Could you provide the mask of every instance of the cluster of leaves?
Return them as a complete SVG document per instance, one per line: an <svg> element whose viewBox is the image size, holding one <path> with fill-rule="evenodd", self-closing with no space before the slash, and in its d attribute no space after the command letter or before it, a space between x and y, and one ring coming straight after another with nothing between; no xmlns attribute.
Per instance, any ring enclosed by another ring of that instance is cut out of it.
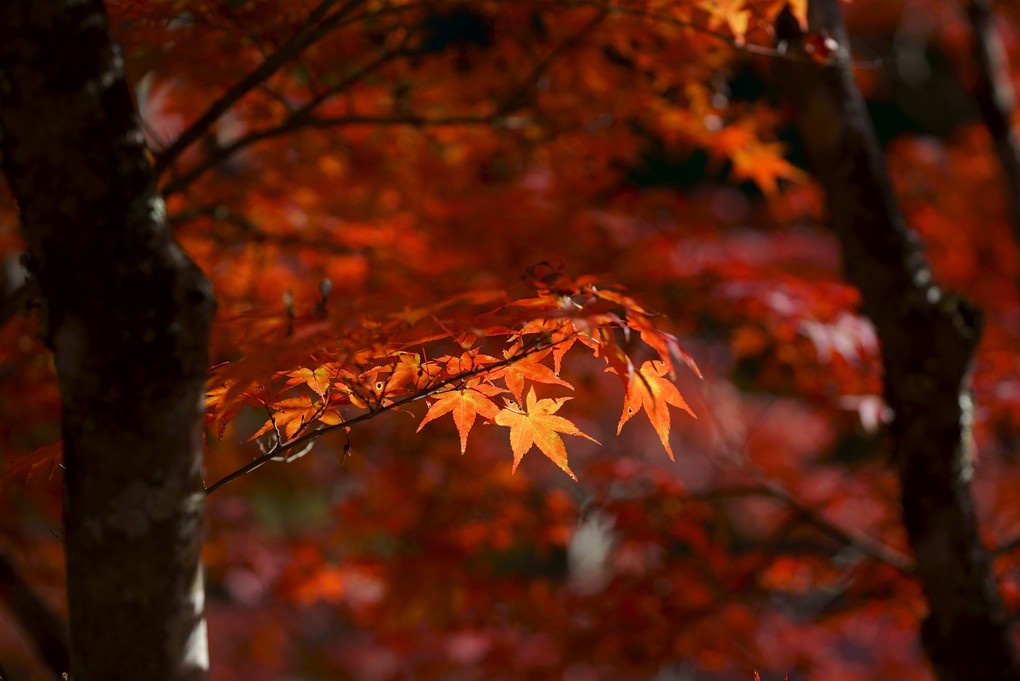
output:
<svg viewBox="0 0 1020 681"><path fill-rule="evenodd" d="M655 316L627 294L597 285L592 277L571 278L543 266L530 271L529 280L535 287L534 297L510 300L504 292L475 292L428 308L408 309L382 319L356 318L330 319L325 285L318 312L304 319L293 313L281 317L249 319L244 332L243 358L215 368L207 404L210 421L217 424L220 436L245 404L266 409L269 418L250 438L269 437L261 460L292 456L332 429L347 429L384 411L396 410L423 399L431 405L419 427L450 413L459 433L462 454L477 416L508 429L515 471L524 455L535 446L573 479L561 433L593 439L557 412L570 397L537 398L535 384L573 388L561 375L563 358L573 347L585 347L620 379L627 395L617 431L643 408L671 459L673 454L668 441L671 405L695 416L672 381L677 360L698 372L697 366L672 335L655 327ZM628 341L632 333L658 357L637 364L632 357L642 353ZM456 354L442 354L442 348L456 348Z"/></svg>

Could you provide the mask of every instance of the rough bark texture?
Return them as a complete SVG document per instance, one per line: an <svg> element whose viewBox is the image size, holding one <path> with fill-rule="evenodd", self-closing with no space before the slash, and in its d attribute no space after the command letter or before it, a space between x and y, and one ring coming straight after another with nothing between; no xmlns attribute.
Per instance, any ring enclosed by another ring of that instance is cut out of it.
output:
<svg viewBox="0 0 1020 681"><path fill-rule="evenodd" d="M209 284L177 246L169 233L118 52L110 40L107 18L100 0L9 0L0 4L0 149L3 169L17 199L41 298L64 405L63 429L66 467L65 524L73 679L83 681L123 678L197 680L208 676L199 556L203 512L201 411L212 300Z"/></svg>
<svg viewBox="0 0 1020 681"><path fill-rule="evenodd" d="M970 488L970 425L973 408L968 388L968 370L980 333L980 312L966 301L944 293L932 282L930 269L895 200L882 155L849 63L848 41L837 0L814 0L811 5L811 31L828 30L841 47L825 66L807 57L778 60L774 74L792 106L808 160L827 193L831 225L841 242L846 277L861 290L864 311L874 323L882 346L886 400L896 416L890 428L891 453L901 479L903 516L929 608L921 633L922 644L940 681L982 681L1020 679L1020 665L1011 642L1011 625L990 571L990 559L980 542ZM796 22L789 15L777 24L779 36L796 56L802 39Z"/></svg>

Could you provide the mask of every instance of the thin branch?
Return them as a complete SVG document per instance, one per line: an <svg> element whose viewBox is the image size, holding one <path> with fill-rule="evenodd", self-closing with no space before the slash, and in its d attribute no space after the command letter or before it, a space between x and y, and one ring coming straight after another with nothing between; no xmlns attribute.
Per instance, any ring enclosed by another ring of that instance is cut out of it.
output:
<svg viewBox="0 0 1020 681"><path fill-rule="evenodd" d="M1020 535L1010 540L991 551L991 555L995 558L999 557L1020 548Z"/></svg>
<svg viewBox="0 0 1020 681"><path fill-rule="evenodd" d="M172 228L178 228L199 217L207 217L226 222L236 227L240 233L240 237L230 238L213 230L201 233L201 238L209 239L222 245L236 244L239 238L250 242L272 244L287 248L308 248L337 255L348 255L361 252L357 249L325 239L309 239L298 235L276 234L263 231L259 226L242 215L228 209L223 205L196 208L174 214L167 220Z"/></svg>
<svg viewBox="0 0 1020 681"><path fill-rule="evenodd" d="M309 128L334 128L363 125L391 126L440 127L464 125L498 125L504 117L526 104L530 91L555 60L576 47L608 14L604 10L555 48L550 54L538 62L526 78L496 105L492 113L477 115L456 115L436 117L409 114L388 116L368 115L350 115L319 117L314 115L315 110L327 99L346 90L352 85L394 58L406 53L404 47L415 31L409 31L403 42L397 49L388 51L338 83L319 94L287 117L280 125L250 132L231 143L217 149L195 167L180 177L169 182L162 190L164 196L169 196L184 189L210 169L222 163L242 149L265 140Z"/></svg>
<svg viewBox="0 0 1020 681"><path fill-rule="evenodd" d="M862 532L848 528L844 528L824 518L818 510L796 498L776 483L764 481L760 484L767 495L781 502L797 512L808 522L842 542L859 550L865 554L891 566L908 576L914 576L914 566L909 557Z"/></svg>
<svg viewBox="0 0 1020 681"><path fill-rule="evenodd" d="M280 441L266 452L242 467L225 476L205 489L207 496L232 481L256 469L271 460L284 455L287 451L304 448L330 432L347 428L369 420L381 414L429 397L474 377L492 370L511 365L529 355L547 350L565 342L578 334L574 334L563 339L545 344L541 343L547 336L539 336L529 345L523 347L519 353L494 363L472 369L443 380L435 385L386 404L377 404L366 413L338 424L321 428L287 442Z"/></svg>
<svg viewBox="0 0 1020 681"><path fill-rule="evenodd" d="M0 551L0 598L8 611L32 643L41 660L57 678L69 670L69 653L66 625L18 574L8 556Z"/></svg>
<svg viewBox="0 0 1020 681"><path fill-rule="evenodd" d="M303 106L292 113L278 126L252 131L228 144L217 148L203 161L182 176L172 180L161 189L165 197L183 190L208 170L224 162L237 152L244 148L261 141L299 130L307 126L314 120L312 114L315 108L329 96L335 95L363 78L398 55L399 51L387 51L330 88L326 93L318 95Z"/></svg>
<svg viewBox="0 0 1020 681"><path fill-rule="evenodd" d="M498 107L496 115L505 115L522 106L529 98L530 93L555 60L578 46L609 14L609 9L602 9L599 13L572 35L567 38L534 66L530 74L507 96L503 99L503 103Z"/></svg>
<svg viewBox="0 0 1020 681"><path fill-rule="evenodd" d="M714 39L737 51L755 55L797 60L802 59L802 55L788 54L774 48L738 41L732 36L709 28L700 24L636 7L621 6L598 0L499 0L508 4L521 4L544 5L558 7L587 7L600 9L606 14L614 14L639 17L680 28L688 29Z"/></svg>
<svg viewBox="0 0 1020 681"><path fill-rule="evenodd" d="M883 563L888 564L907 576L914 577L914 564L906 555L860 531L843 527L825 518L819 510L795 497L776 483L755 475L757 479L755 484L742 486L707 490L690 494L692 498L705 501L713 501L746 496L761 496L774 499L797 513L803 520L841 542Z"/></svg>
<svg viewBox="0 0 1020 681"><path fill-rule="evenodd" d="M187 148L200 139L221 116L243 97L268 79L281 68L296 57L305 49L326 35L365 0L349 0L328 18L327 14L340 0L323 0L309 15L291 38L276 52L238 82L191 124L172 144L157 155L154 167L157 176L166 170Z"/></svg>
<svg viewBox="0 0 1020 681"><path fill-rule="evenodd" d="M1008 59L992 13L990 0L972 0L966 10L972 29L972 49L978 73L978 80L974 94L984 122L992 138L1009 194L1011 224L1015 239L1020 243L1020 143L1012 124L1012 117L1016 108L1016 93L1010 77Z"/></svg>

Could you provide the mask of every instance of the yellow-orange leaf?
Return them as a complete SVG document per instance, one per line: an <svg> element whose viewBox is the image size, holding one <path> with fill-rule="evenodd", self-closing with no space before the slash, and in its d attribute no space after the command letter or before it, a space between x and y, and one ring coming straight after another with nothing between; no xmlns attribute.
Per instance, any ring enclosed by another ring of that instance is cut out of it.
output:
<svg viewBox="0 0 1020 681"><path fill-rule="evenodd" d="M495 419L496 424L510 428L510 443L514 456L513 471L515 472L525 453L535 446L576 481L576 477L567 465L567 456L564 444L558 433L562 433L580 436L599 444L597 440L583 433L569 419L553 415L570 397L538 400L533 387L528 392L526 410L512 405L499 411Z"/></svg>
<svg viewBox="0 0 1020 681"><path fill-rule="evenodd" d="M697 418L681 395L675 385L663 376L669 372L669 368L662 360L645 361L641 368L632 376L628 385L625 404L618 427L618 434L624 425L632 416L643 408L656 431L671 460L675 459L668 441L670 426L669 405L681 408L693 417Z"/></svg>
<svg viewBox="0 0 1020 681"><path fill-rule="evenodd" d="M417 429L419 432L425 424L448 413L452 412L455 424L460 435L462 455L466 450L467 439L478 414L490 419L495 418L500 409L490 398L505 391L477 380L464 388L441 393L431 407Z"/></svg>
<svg viewBox="0 0 1020 681"><path fill-rule="evenodd" d="M516 401L521 402L526 379L538 383L554 384L573 389L570 383L562 379L549 367L540 362L547 353L539 353L524 357L493 374L493 378L501 376ZM513 357L510 351L504 353L507 358Z"/></svg>

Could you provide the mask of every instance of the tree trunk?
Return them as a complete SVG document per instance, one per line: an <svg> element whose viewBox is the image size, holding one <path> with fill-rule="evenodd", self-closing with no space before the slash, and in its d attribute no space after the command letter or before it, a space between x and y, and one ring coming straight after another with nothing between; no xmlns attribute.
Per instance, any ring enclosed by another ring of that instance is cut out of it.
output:
<svg viewBox="0 0 1020 681"><path fill-rule="evenodd" d="M8 0L0 5L0 123L2 166L18 203L31 258L30 270L38 282L47 341L53 350L64 408L65 486L65 525L71 646L71 674L76 681L124 678L192 681L208 677L200 552L203 509L201 407L207 363L207 343L214 304L208 282L180 250L169 231L117 48L112 44L105 12L99 0Z"/></svg>
<svg viewBox="0 0 1020 681"><path fill-rule="evenodd" d="M980 311L961 298L943 293L933 282L929 264L904 220L885 169L884 160L849 62L848 39L837 0L812 0L811 32L827 30L840 46L838 52L823 66L803 53L801 31L787 10L777 23L777 38L787 44L791 58L777 60L774 74L795 112L797 126L810 164L827 193L831 225L841 243L846 276L861 292L864 312L872 319L882 346L885 398L895 415L890 430L891 456L900 476L904 520L929 609L921 630L921 642L940 681L997 681L1020 678L1020 665L1011 642L1011 626L990 570L990 558L981 543L970 489L970 426L973 415L968 372L980 334Z"/></svg>

